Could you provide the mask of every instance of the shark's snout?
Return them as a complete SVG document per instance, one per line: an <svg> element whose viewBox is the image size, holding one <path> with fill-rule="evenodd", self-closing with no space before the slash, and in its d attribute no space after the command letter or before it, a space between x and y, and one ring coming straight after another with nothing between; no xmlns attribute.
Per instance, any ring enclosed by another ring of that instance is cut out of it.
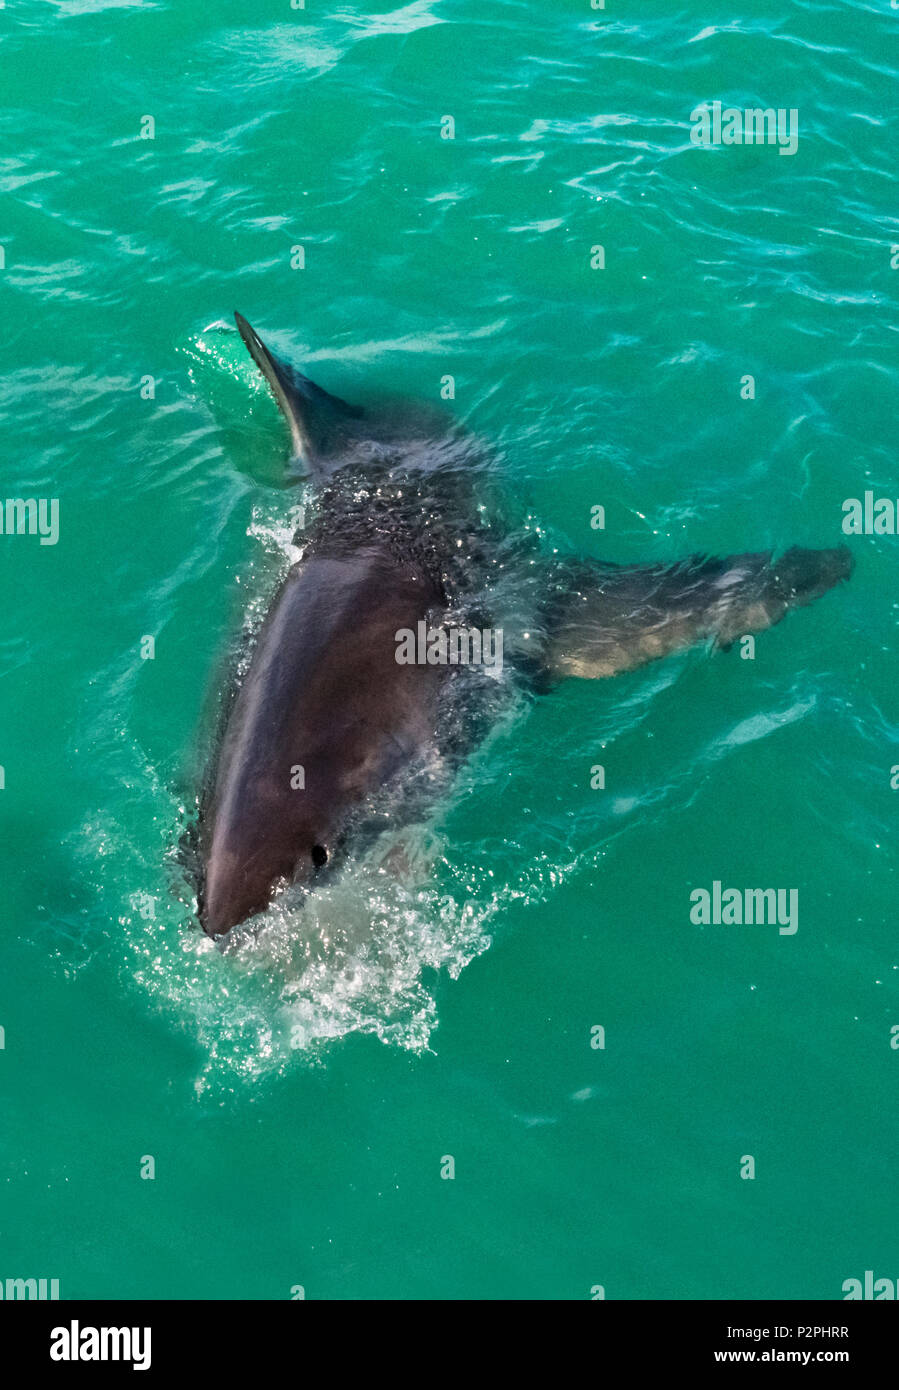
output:
<svg viewBox="0 0 899 1390"><path fill-rule="evenodd" d="M264 910L270 901L274 878L269 876L269 871L238 863L233 855L213 853L208 862L199 905L199 916L202 927L209 936L216 938L226 935L234 926Z"/></svg>
<svg viewBox="0 0 899 1390"><path fill-rule="evenodd" d="M209 857L199 903L199 918L204 931L213 938L223 937L235 926L262 912L270 905L275 889L279 883L309 884L318 878L331 859L330 836L323 833L308 837L309 843L303 844L294 857L275 852L266 853L264 847L258 847L255 853L246 853L246 847L236 853L215 845Z"/></svg>

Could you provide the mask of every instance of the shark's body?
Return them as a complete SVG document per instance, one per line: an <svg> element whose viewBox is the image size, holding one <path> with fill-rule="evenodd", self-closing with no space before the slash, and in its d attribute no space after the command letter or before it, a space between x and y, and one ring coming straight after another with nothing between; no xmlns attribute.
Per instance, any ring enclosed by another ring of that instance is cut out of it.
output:
<svg viewBox="0 0 899 1390"><path fill-rule="evenodd" d="M246 676L232 705L201 813L200 918L213 938L266 908L277 886L287 881L308 883L335 861L381 791L433 762L447 763L446 695L472 672L443 664L403 664L397 660L398 633L439 626L450 612L463 620L482 585L472 581L473 569L483 577L498 560L475 503L466 471L470 451L458 435L418 435L412 430L378 433L361 411L329 395L272 355L240 315L237 326L288 419L295 449L321 483L314 524L305 537L303 559L290 570L262 626ZM747 554L720 560L699 557L671 566L616 567L583 560L540 560L546 580L536 648L523 663L538 690L569 676L608 677L707 638L724 644L777 623L791 607L809 603L850 573L848 551L840 550L792 550L776 562L770 554Z"/></svg>

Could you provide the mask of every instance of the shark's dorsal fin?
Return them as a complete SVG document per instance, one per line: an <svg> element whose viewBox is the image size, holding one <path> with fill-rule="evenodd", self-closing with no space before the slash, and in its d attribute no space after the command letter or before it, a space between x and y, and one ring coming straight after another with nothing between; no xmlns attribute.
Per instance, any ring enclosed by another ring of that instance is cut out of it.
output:
<svg viewBox="0 0 899 1390"><path fill-rule="evenodd" d="M245 318L236 311L235 320L242 339L267 382L289 426L295 454L301 457L314 469L323 467L326 459L345 440L347 422L363 417L364 409L349 404L324 390L289 364L276 357L266 346Z"/></svg>

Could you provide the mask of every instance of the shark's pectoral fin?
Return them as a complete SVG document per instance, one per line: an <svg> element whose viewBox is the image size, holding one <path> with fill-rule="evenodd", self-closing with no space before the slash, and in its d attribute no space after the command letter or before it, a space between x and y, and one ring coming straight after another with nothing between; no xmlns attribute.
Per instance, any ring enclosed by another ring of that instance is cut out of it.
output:
<svg viewBox="0 0 899 1390"><path fill-rule="evenodd" d="M240 335L269 386L289 426L295 454L303 459L313 470L327 471L327 459L345 439L349 422L361 418L365 411L327 392L269 350L242 314L235 313L235 319Z"/></svg>
<svg viewBox="0 0 899 1390"><path fill-rule="evenodd" d="M737 555L722 559L695 557L671 566L616 567L583 561L566 563L557 575L556 594L548 606L545 623L546 638L542 658L542 688L547 689L567 675L598 679L629 670L704 640L726 648L742 636L764 630L779 622L790 609L811 603L852 573L853 562L849 550L845 546L824 550L793 548L777 558L772 552Z"/></svg>

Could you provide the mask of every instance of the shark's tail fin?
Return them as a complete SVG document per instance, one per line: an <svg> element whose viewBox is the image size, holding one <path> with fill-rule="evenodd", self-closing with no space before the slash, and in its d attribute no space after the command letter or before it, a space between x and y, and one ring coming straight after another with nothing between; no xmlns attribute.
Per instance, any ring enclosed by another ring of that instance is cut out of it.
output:
<svg viewBox="0 0 899 1390"><path fill-rule="evenodd" d="M234 313L237 327L243 340L269 386L288 423L295 452L314 472L328 472L328 459L345 443L350 423L364 416L362 408L353 406L324 390L290 365L271 352L241 313Z"/></svg>
<svg viewBox="0 0 899 1390"><path fill-rule="evenodd" d="M762 631L778 623L791 608L808 605L851 574L854 560L846 546L815 551L794 547L776 559L772 552L737 555L722 559L695 557L671 566L622 567L579 561L564 564L546 614L546 638L541 685L546 688L568 675L599 679L629 670L705 639L725 647L746 634Z"/></svg>

